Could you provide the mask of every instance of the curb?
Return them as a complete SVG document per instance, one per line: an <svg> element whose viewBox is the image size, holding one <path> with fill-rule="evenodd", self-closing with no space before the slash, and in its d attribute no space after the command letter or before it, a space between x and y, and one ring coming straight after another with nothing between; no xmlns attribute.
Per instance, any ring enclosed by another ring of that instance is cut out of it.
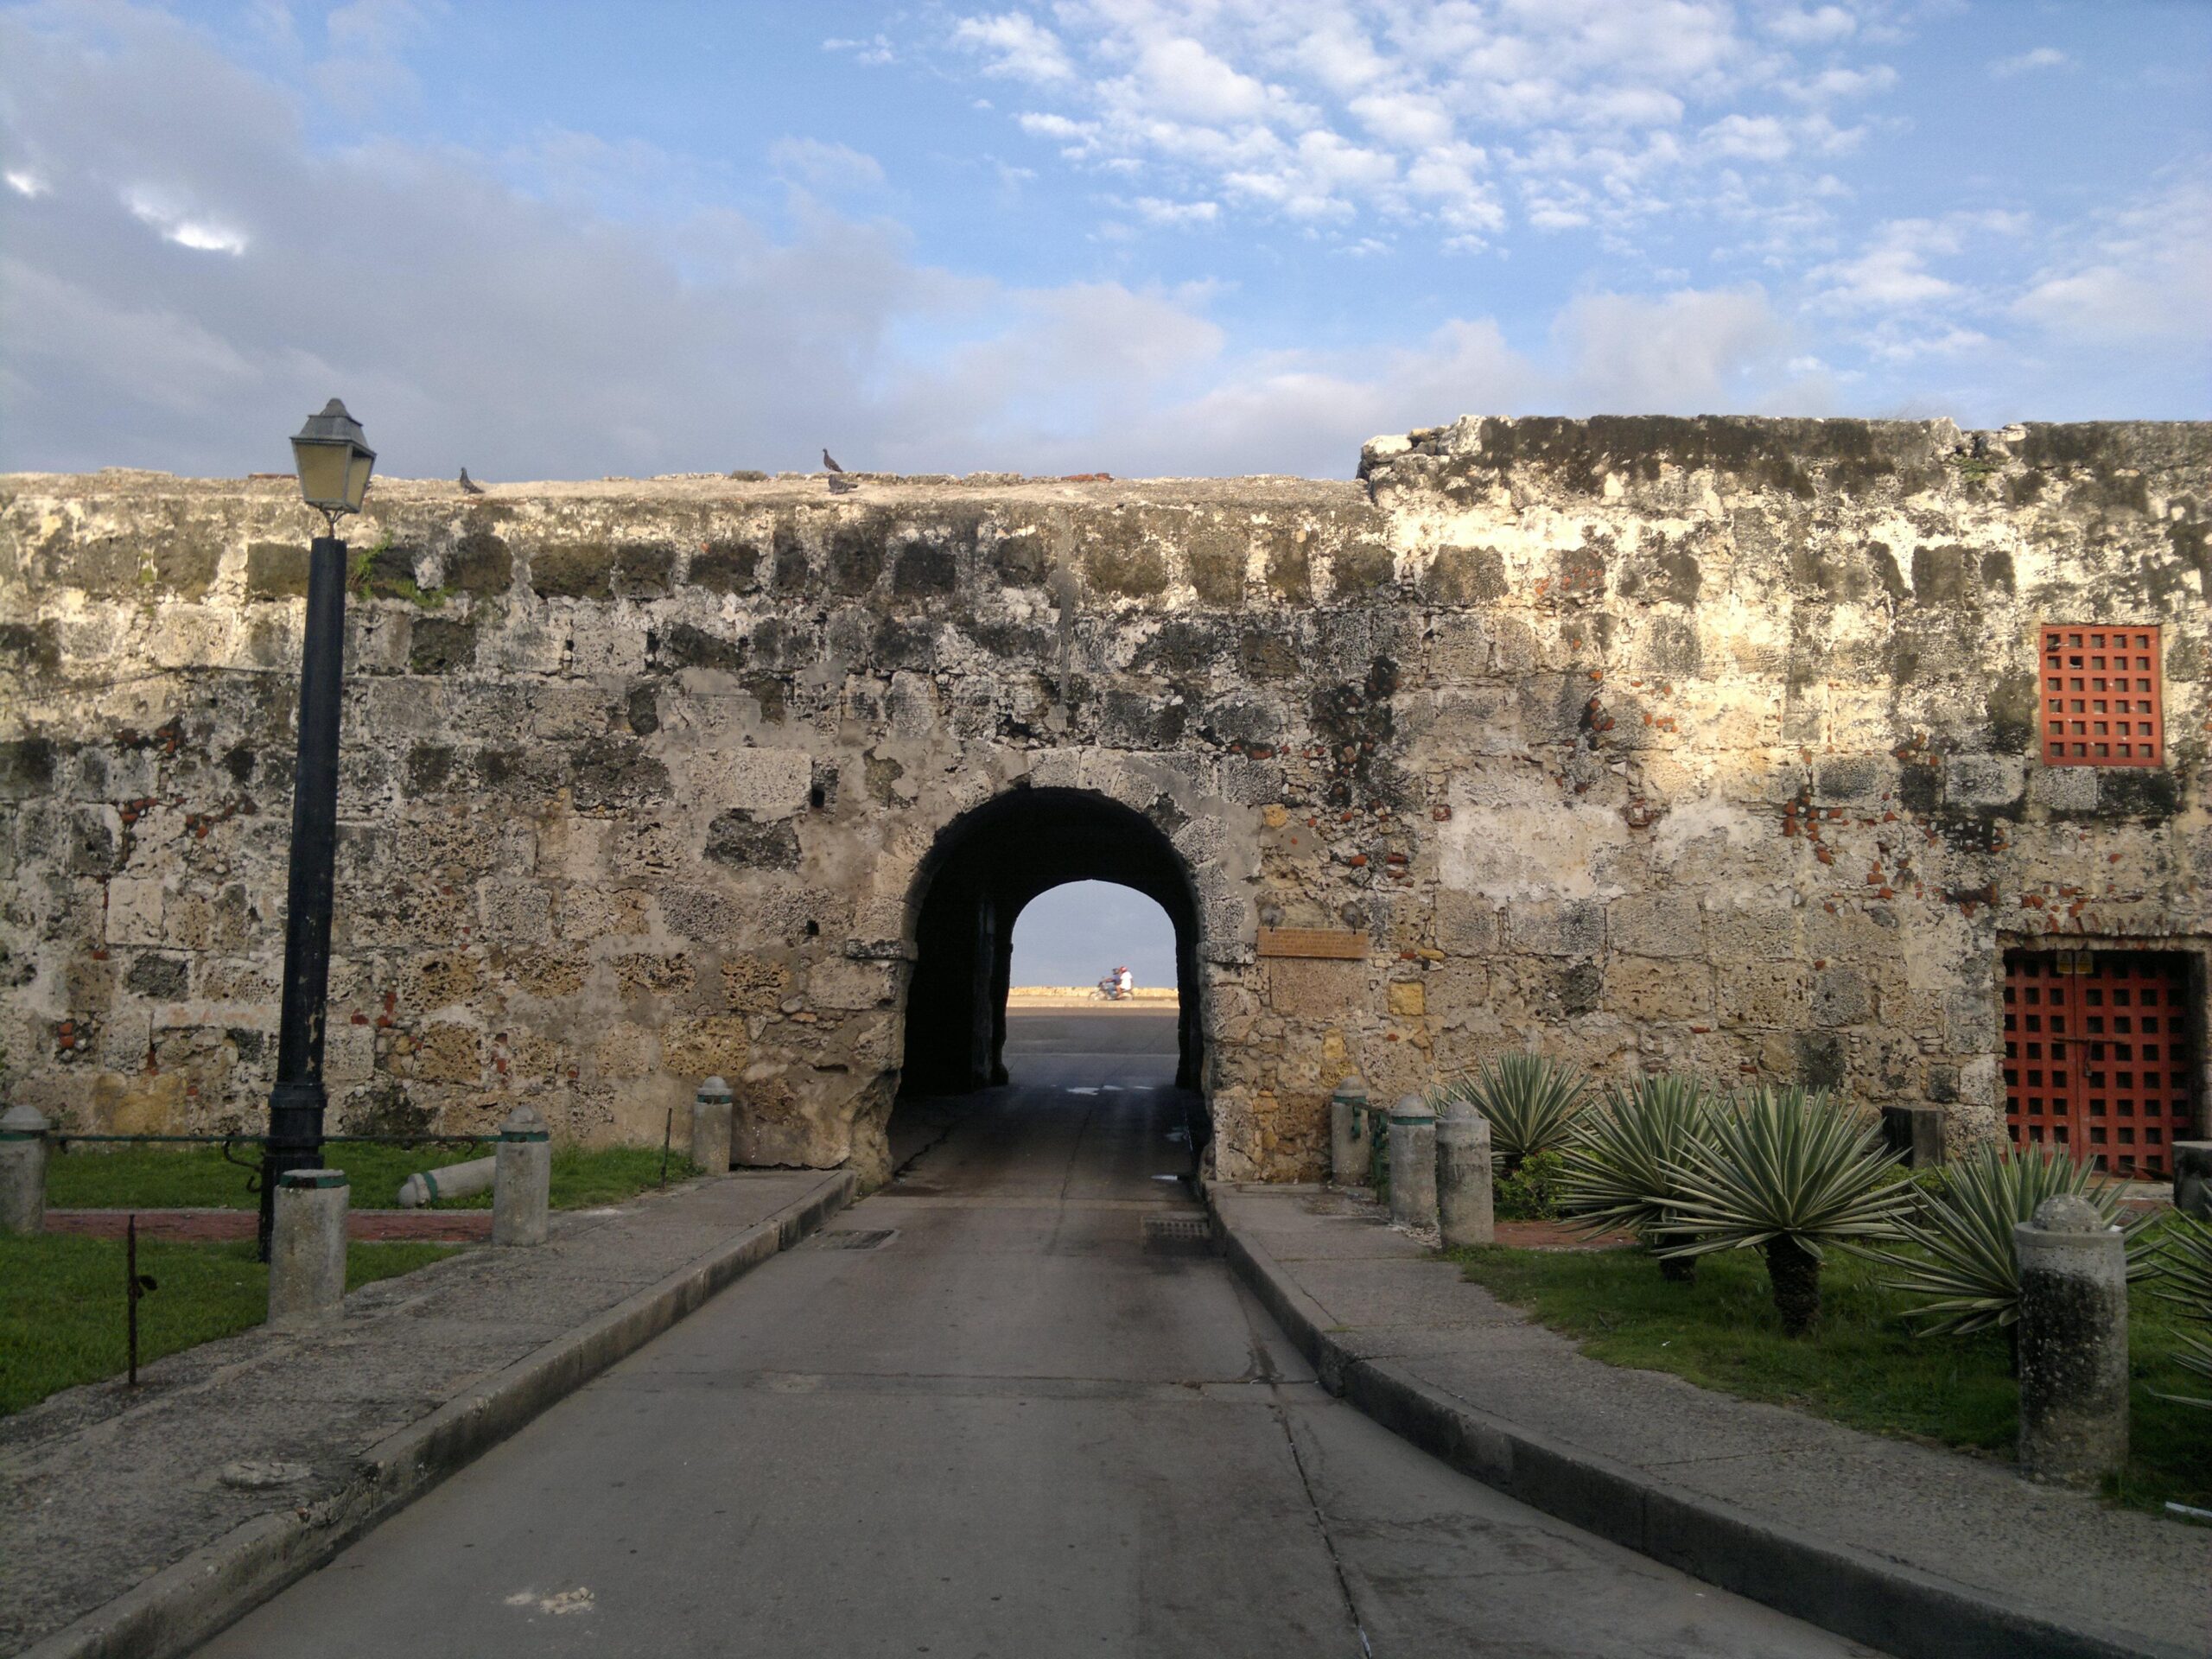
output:
<svg viewBox="0 0 2212 1659"><path fill-rule="evenodd" d="M1323 1387L1421 1450L1522 1502L1702 1580L1903 1659L2201 1659L2189 1649L2144 1644L2126 1633L2043 1619L1894 1560L1815 1537L1596 1454L1526 1430L1448 1395L1393 1361L1359 1358L1332 1338L1326 1312L1293 1281L1263 1246L1238 1234L1223 1217L1209 1189L1204 1198L1229 1262L1315 1370Z"/></svg>
<svg viewBox="0 0 2212 1659"><path fill-rule="evenodd" d="M675 1325L742 1274L792 1245L855 1198L858 1177L846 1170L826 1179L813 1192L755 1224L652 1286L634 1294L371 1447L360 1458L354 1479L336 1495L308 1507L251 1519L21 1652L17 1659L180 1659L523 1427L533 1418Z"/></svg>

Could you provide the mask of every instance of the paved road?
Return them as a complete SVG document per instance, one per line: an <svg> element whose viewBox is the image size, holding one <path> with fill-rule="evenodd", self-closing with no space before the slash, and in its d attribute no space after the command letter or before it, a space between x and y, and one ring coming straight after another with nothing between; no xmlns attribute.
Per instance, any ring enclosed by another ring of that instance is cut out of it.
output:
<svg viewBox="0 0 2212 1659"><path fill-rule="evenodd" d="M1135 1040L1126 1014L1017 1021L1007 1062L1016 1083L947 1115L897 1182L833 1222L834 1232L777 1259L211 1645L213 1656L1840 1656L1865 1650L1713 1590L1527 1510L1421 1455L1325 1394L1218 1259L1146 1249L1145 1220L1192 1216L1184 1099L1169 1087L1173 1059Z"/></svg>

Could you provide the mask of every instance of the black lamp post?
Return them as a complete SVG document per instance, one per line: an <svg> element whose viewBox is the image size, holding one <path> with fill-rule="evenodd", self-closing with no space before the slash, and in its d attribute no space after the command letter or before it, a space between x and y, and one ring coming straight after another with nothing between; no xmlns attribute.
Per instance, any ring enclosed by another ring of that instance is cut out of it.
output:
<svg viewBox="0 0 2212 1659"><path fill-rule="evenodd" d="M376 457L340 401L334 397L321 414L310 416L292 442L303 499L324 514L330 533L312 541L308 586L288 887L287 928L277 1065L261 1172L259 1246L262 1260L269 1257L276 1188L285 1171L321 1167L326 1092L322 1078L334 878L338 779L338 745L342 682L346 546L334 533L339 515L359 512Z"/></svg>

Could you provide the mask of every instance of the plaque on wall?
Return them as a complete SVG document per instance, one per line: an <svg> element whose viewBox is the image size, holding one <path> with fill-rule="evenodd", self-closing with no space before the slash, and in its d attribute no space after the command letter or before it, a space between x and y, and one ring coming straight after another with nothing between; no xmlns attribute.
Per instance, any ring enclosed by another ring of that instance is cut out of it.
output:
<svg viewBox="0 0 2212 1659"><path fill-rule="evenodd" d="M1259 930L1257 952L1261 957L1315 958L1346 960L1363 960L1370 951L1368 936L1361 931L1320 929L1272 929L1264 927Z"/></svg>

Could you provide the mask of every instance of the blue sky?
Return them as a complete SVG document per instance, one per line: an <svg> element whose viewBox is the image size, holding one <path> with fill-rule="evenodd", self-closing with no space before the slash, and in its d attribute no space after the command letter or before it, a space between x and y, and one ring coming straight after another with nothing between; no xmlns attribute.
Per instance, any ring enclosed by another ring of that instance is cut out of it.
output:
<svg viewBox="0 0 2212 1659"><path fill-rule="evenodd" d="M700 7L374 0L339 6L262 3L172 7L51 3L0 10L0 467L137 465L225 474L284 466L283 436L328 395L346 396L395 474L512 479L808 466L825 442L854 468L1346 475L1363 437L1481 411L1950 415L1972 426L2024 418L2204 417L2212 379L2212 4L1459 0L1356 6L1315 0Z"/></svg>
<svg viewBox="0 0 2212 1659"><path fill-rule="evenodd" d="M1173 924L1156 901L1118 884L1082 880L1039 893L1018 916L1014 932L1011 984L1090 987L1117 966L1128 965L1137 986L1164 987L1177 984Z"/></svg>

